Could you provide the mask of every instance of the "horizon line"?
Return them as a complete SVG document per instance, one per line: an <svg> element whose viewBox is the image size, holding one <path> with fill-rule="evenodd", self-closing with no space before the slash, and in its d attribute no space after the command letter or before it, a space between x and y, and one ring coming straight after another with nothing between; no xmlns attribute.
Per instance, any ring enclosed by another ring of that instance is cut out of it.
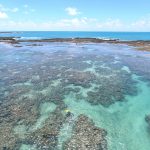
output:
<svg viewBox="0 0 150 150"><path fill-rule="evenodd" d="M150 31L96 31L88 30L90 31L82 30L69 30L71 31L65 30L67 31L63 30L4 30L2 31L1 29L0 34L2 32L6 33L4 32L132 32L145 33L145 32L150 33Z"/></svg>

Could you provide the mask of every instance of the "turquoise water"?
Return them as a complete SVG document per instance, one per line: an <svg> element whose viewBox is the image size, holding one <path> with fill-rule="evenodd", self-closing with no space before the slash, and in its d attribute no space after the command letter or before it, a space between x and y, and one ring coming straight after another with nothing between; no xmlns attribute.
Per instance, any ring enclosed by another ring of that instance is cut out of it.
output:
<svg viewBox="0 0 150 150"><path fill-rule="evenodd" d="M0 37L21 37L23 39L35 39L52 38L73 38L77 37L84 38L94 38L111 39L129 40L150 40L150 32L88 32L84 31L86 32L79 31L81 32L67 31L21 31L21 32L3 33L0 34Z"/></svg>
<svg viewBox="0 0 150 150"><path fill-rule="evenodd" d="M90 104L83 100L76 102L74 97L72 96L74 95L66 96L65 101L69 108L75 115L84 114L93 119L97 126L101 127L107 130L108 131L108 135L107 139L109 144L108 147L109 150L133 150L137 149L142 150L148 150L150 146L150 135L147 131L147 125L144 121L145 114L149 113L150 104L149 99L150 91L150 87L147 86L146 83L139 81L137 77L136 76L136 80L138 80L138 90L140 91L139 95L135 96L136 97L127 96L127 100L129 100L125 103L118 103L114 104L108 108L102 107L101 105L95 106L90 105Z"/></svg>
<svg viewBox="0 0 150 150"><path fill-rule="evenodd" d="M50 150L48 149L61 150L64 148L64 143L73 138L73 132L76 125L76 121L82 113L93 121L96 127L104 129L107 133L106 137L108 150L148 150L150 146L150 137L149 126L144 117L150 113L150 65L149 52L143 52L137 51L132 47L124 45L102 44L92 44L86 43L77 45L72 43L43 43L39 46L30 46L30 43L19 43L20 47L15 47L12 45L1 43L0 48L0 121L0 149L35 150Z"/></svg>

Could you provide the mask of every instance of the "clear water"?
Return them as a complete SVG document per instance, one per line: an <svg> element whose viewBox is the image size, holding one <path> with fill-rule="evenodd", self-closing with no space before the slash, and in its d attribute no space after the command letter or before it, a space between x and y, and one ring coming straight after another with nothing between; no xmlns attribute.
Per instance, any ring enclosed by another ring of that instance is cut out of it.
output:
<svg viewBox="0 0 150 150"><path fill-rule="evenodd" d="M0 45L0 114L0 150L5 147L14 149L25 150L36 150L49 149L52 145L54 149L59 150L63 149L63 144L72 137L73 127L79 115L83 114L92 119L96 126L104 129L108 132L106 137L107 141L108 150L148 150L150 146L150 133L148 129L148 125L144 116L150 114L150 65L149 52L143 52L137 51L132 47L124 45L102 44L90 44L88 43L76 45L71 43L42 43L42 46L27 46L31 43L20 43L21 48L2 43ZM69 110L74 115L70 118L65 118Z"/></svg>
<svg viewBox="0 0 150 150"><path fill-rule="evenodd" d="M83 100L78 102L76 102L72 95L68 96L65 98L65 102L69 107L69 108L75 115L84 114L93 119L97 126L101 127L107 130L108 131L108 135L107 139L109 144L108 149L111 150L133 150L137 149L142 150L148 150L150 146L150 135L147 130L147 125L143 118L146 116L144 115L149 113L150 104L149 99L150 91L150 87L147 86L146 83L142 82L137 79L135 80L138 80L138 89L141 93L135 97L127 96L127 100L129 100L125 103L117 103L113 105L108 108L102 107L101 105L95 106L91 106L90 104Z"/></svg>
<svg viewBox="0 0 150 150"><path fill-rule="evenodd" d="M5 33L0 33L0 37L21 37L23 39L35 39L52 38L73 38L77 37L84 38L94 38L111 39L129 40L150 40L150 32L86 32L78 31L80 32L70 31L23 31L19 32Z"/></svg>

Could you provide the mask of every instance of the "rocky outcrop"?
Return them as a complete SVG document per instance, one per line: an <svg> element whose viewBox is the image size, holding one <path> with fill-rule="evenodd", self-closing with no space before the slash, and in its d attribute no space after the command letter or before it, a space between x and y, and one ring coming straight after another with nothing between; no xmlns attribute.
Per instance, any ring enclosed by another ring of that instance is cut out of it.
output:
<svg viewBox="0 0 150 150"><path fill-rule="evenodd" d="M150 41L150 40L145 40L129 41L121 41L117 39L107 39L91 38L59 38L43 39L38 39L40 40L36 39L37 40L31 39L23 39L23 40L19 37L0 37L0 42L6 42L12 44L16 44L22 42L64 42L77 43L75 44L82 43L102 43L119 44L127 44L127 45L136 47L139 50L150 51L150 45L149 47ZM37 45L28 44L30 45L28 46L37 46ZM38 43L38 46L42 46L41 45L41 44L39 45Z"/></svg>

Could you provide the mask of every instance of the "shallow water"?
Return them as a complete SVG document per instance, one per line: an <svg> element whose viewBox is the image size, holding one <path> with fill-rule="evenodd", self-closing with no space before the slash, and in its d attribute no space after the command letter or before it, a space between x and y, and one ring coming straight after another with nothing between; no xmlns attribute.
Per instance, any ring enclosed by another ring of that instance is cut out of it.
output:
<svg viewBox="0 0 150 150"><path fill-rule="evenodd" d="M65 142L72 137L73 130L77 119L81 113L91 118L97 127L105 129L107 132L106 140L107 139L108 150L148 150L150 146L150 132L144 116L150 114L150 65L149 53L137 51L132 47L124 45L102 44L95 44L87 43L83 44L63 43L43 43L39 46L29 46L30 43L20 43L20 47L15 47L12 45L0 44L0 119L0 150L5 147L14 149L25 150L29 149L33 150L50 149L62 149ZM72 114L71 118L67 117L68 111Z"/></svg>
<svg viewBox="0 0 150 150"><path fill-rule="evenodd" d="M90 104L83 100L79 102L75 102L75 97L74 99L72 95L66 97L65 99L65 103L66 103L68 107L75 115L84 114L93 119L97 126L101 127L107 130L108 132L107 140L108 140L110 150L128 150L141 149L145 150L149 149L150 145L150 136L147 130L147 125L145 121L144 120L145 114L149 114L150 102L149 103L150 88L143 82L138 80L138 90L140 90L140 92L137 96L131 97L133 96L127 96L127 102L125 103L118 103L114 104L108 108L102 107L101 105L95 106L90 105Z"/></svg>

